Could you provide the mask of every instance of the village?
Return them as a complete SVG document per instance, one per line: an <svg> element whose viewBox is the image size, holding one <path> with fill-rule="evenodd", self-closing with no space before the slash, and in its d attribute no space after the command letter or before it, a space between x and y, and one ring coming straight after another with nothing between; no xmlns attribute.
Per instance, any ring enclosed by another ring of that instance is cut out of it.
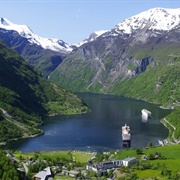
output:
<svg viewBox="0 0 180 180"><path fill-rule="evenodd" d="M105 158L106 157L111 157L107 160L107 159L97 163L96 159L99 155L96 153L82 152L76 151L76 153L87 154L89 158L91 155L92 157L85 163L80 163L76 162L76 159L73 155L71 160L69 161L64 160L60 158L55 160L49 159L47 157L44 159L39 158L38 153L39 152L37 152L32 155L34 156L29 158L21 156L17 157L17 154L16 156L11 153L7 153L7 155L6 156L10 158L13 162L17 164L18 170L21 175L21 179L24 180L30 179L37 180L43 180L62 179L66 177L70 179L87 179L90 177L95 176L102 177L110 179L113 179L113 175L112 172L113 172L124 166L124 167L128 167L136 163L137 161L136 157L128 157L124 159L113 159L113 154L109 156L110 152L103 153ZM70 155L72 154L68 152L69 156ZM41 170L39 171L37 173L37 170ZM108 173L111 172L111 174Z"/></svg>
<svg viewBox="0 0 180 180"><path fill-rule="evenodd" d="M171 179L178 180L180 177L179 160L180 156L179 155L180 145L178 144L162 146L152 146L152 143L148 143L148 146L144 148L126 148L124 149L106 152L93 152L73 150L63 151L44 151L28 152L24 153L19 151L5 150L6 156L8 158L14 163L19 173L20 180L65 180L80 179L84 180L88 179L97 180L140 180L144 179L148 180L159 179Z"/></svg>

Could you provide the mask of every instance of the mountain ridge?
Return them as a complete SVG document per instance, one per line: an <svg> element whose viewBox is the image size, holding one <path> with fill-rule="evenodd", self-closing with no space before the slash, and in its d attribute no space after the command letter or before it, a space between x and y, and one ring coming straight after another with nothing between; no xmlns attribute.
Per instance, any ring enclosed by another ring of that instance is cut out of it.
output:
<svg viewBox="0 0 180 180"><path fill-rule="evenodd" d="M74 45L70 45L66 43L62 40L57 39L43 38L35 34L28 26L15 24L11 22L7 19L5 18L1 18L0 25L0 39L13 49L25 59L30 65L34 66L37 70L41 71L42 75L47 79L49 75L62 61L75 47Z"/></svg>
<svg viewBox="0 0 180 180"><path fill-rule="evenodd" d="M123 21L110 30L102 34L90 42L84 44L75 50L65 58L63 62L50 74L50 81L60 84L64 87L71 90L76 91L98 92L105 93L111 92L115 85L125 79L133 79L146 71L157 66L160 68L163 63L169 66L170 61L174 62L173 57L178 59L180 54L178 48L180 45L180 41L179 37L180 33L180 9L175 9L175 13L172 9L158 8L154 8L129 18ZM157 23L154 26L150 26L152 21ZM157 20L161 18L161 22Z"/></svg>
<svg viewBox="0 0 180 180"><path fill-rule="evenodd" d="M54 51L62 52L67 54L73 50L74 49L70 47L73 46L66 43L62 40L49 38L43 38L37 35L26 25L18 25L11 22L7 19L5 18L1 18L0 28L7 30L12 30L18 32L19 35L28 39L28 40L31 44L35 44L43 48L44 49L48 49Z"/></svg>
<svg viewBox="0 0 180 180"><path fill-rule="evenodd" d="M146 11L140 13L136 15L126 19L117 25L116 25L114 29L118 31L124 31L124 33L128 34L132 33L132 30L141 29L142 29L147 25L151 26L150 27L149 29L163 31L171 30L179 24L180 20L179 13L180 15L180 8L176 9L160 8L153 8Z"/></svg>

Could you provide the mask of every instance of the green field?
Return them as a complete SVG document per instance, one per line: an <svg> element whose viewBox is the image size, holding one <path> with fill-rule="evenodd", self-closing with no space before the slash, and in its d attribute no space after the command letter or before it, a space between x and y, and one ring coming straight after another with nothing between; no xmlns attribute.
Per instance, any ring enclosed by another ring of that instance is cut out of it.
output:
<svg viewBox="0 0 180 180"><path fill-rule="evenodd" d="M73 157L77 158L76 159L76 162L85 163L90 159L95 156L95 154L86 152L77 151L73 151L72 153Z"/></svg>
<svg viewBox="0 0 180 180"><path fill-rule="evenodd" d="M178 145L169 145L161 147L161 146L149 148L146 148L142 149L142 153L146 155L151 154L157 153L155 152L161 153L161 155L168 159L180 159L180 144L176 144ZM115 157L120 159L132 156L137 156L136 153L136 149L130 148L132 149L120 150L118 151L116 156Z"/></svg>
<svg viewBox="0 0 180 180"><path fill-rule="evenodd" d="M147 169L149 170L136 170L135 173L139 176L137 177L146 179L151 178L157 178L158 176L158 180L166 180L169 178L162 177L160 172L155 170Z"/></svg>
<svg viewBox="0 0 180 180"><path fill-rule="evenodd" d="M19 151L15 151L14 154L17 159L19 159L21 155L21 158L27 159L33 158L37 159L37 158L42 160L47 158L55 160L58 159L63 159L67 161L72 161L73 156L74 157L76 161L76 162L85 163L91 158L95 156L95 154L94 153L90 153L81 151L40 151L27 153L23 153Z"/></svg>
<svg viewBox="0 0 180 180"><path fill-rule="evenodd" d="M179 179L174 177L178 175L180 176L180 144L176 144L178 145L171 145L160 147L154 147L146 149L142 149L142 154L137 155L136 153L136 149L132 149L120 151L118 151L114 158L118 159L122 159L128 157L136 157L139 161L139 165L134 167L133 166L134 171L138 178L143 178L145 179L152 178L160 180L175 179ZM150 160L143 161L141 157L145 155L150 158L150 155L154 155L157 153L161 155L161 157Z"/></svg>

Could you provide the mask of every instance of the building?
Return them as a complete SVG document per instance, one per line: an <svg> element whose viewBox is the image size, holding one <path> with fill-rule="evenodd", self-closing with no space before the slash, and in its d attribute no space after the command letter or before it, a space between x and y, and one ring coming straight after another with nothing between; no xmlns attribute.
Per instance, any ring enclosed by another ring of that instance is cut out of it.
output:
<svg viewBox="0 0 180 180"><path fill-rule="evenodd" d="M43 171L41 171L34 176L34 180L48 180L51 176L52 178L52 173L50 167L45 168Z"/></svg>
<svg viewBox="0 0 180 180"><path fill-rule="evenodd" d="M127 158L121 161L123 161L123 166L127 167L132 165L136 163L137 161L136 157L129 157Z"/></svg>
<svg viewBox="0 0 180 180"><path fill-rule="evenodd" d="M18 163L18 160L13 156L15 155L9 153L5 155L10 158L10 160L14 163Z"/></svg>
<svg viewBox="0 0 180 180"><path fill-rule="evenodd" d="M67 176L74 177L74 178L78 176L79 172L80 171L70 170L71 171L66 170L62 170L62 174Z"/></svg>
<svg viewBox="0 0 180 180"><path fill-rule="evenodd" d="M107 161L103 162L93 163L90 161L87 163L86 168L86 169L90 171L91 170L99 174L103 173L107 173L107 170L115 168L118 168L122 166L123 164L122 160L110 160L112 161Z"/></svg>

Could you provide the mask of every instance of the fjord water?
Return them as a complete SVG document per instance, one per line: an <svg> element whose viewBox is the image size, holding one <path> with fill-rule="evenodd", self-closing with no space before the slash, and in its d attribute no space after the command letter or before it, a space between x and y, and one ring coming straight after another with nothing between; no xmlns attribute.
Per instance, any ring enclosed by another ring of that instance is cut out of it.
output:
<svg viewBox="0 0 180 180"><path fill-rule="evenodd" d="M45 131L44 135L14 142L8 147L24 151L22 152L39 151L43 150L45 151L64 150L75 149L79 150L98 151L107 151L113 149L122 149L121 127L125 124L129 125L131 129L132 140L131 147L145 147L151 141L154 145L158 145L158 140L162 140L168 136L168 130L160 123L160 119L170 113L170 110L161 109L156 105L137 100L127 98L108 95L81 93L80 95L86 104L90 107L91 111L90 113L79 115L69 115L63 116L49 117L44 120L44 124L41 128ZM152 118L146 121L142 119L141 115L141 111L144 107L152 112Z"/></svg>

